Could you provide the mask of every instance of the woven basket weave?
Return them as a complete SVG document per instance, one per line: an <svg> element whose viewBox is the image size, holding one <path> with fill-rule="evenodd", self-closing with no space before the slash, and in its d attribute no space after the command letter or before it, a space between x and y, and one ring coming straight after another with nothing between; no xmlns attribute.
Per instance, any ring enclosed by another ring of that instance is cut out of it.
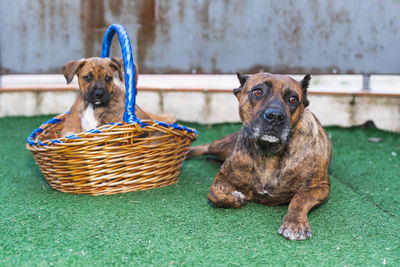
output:
<svg viewBox="0 0 400 267"><path fill-rule="evenodd" d="M180 125L173 125L151 120L139 120L135 115L135 97L136 93L132 55L129 38L121 25L112 24L106 34L103 42L102 57L108 57L109 49L114 33L117 32L122 48L125 70L125 83L127 91L124 117L124 121L105 125L89 131L66 137L58 138L64 121L68 113L61 114L46 122L34 131L28 138L27 149L31 151L45 178L54 189L67 193L95 195L120 193L161 187L175 183L187 153L192 143L197 137L197 131Z"/></svg>

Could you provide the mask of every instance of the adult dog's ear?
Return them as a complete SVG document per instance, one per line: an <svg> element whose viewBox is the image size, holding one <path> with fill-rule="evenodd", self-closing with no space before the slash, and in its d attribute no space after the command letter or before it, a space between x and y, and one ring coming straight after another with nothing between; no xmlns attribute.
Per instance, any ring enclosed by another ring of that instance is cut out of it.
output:
<svg viewBox="0 0 400 267"><path fill-rule="evenodd" d="M121 58L114 57L110 59L112 60L111 61L119 66L118 71L119 77L121 81L124 81L124 68L123 59ZM135 85L137 85L138 79L138 74L139 70L137 65L135 61L134 63L135 77Z"/></svg>
<svg viewBox="0 0 400 267"><path fill-rule="evenodd" d="M303 102L305 107L307 107L309 105L309 101L307 97L307 89L308 89L311 78L311 76L310 74L306 74L302 80L300 81L303 94Z"/></svg>
<svg viewBox="0 0 400 267"><path fill-rule="evenodd" d="M233 90L233 94L238 98L239 98L242 91L243 87L245 83L249 77L249 76L244 74L240 72L238 72L236 73L240 83L241 84L240 87L237 88Z"/></svg>
<svg viewBox="0 0 400 267"><path fill-rule="evenodd" d="M237 76L241 85L241 87L243 87L245 83L249 77L249 76L240 72L237 72Z"/></svg>
<svg viewBox="0 0 400 267"><path fill-rule="evenodd" d="M72 81L75 74L83 67L86 62L86 60L85 59L82 59L78 60L68 61L62 68L63 73L65 78L66 78L67 84L68 84Z"/></svg>
<svg viewBox="0 0 400 267"><path fill-rule="evenodd" d="M236 97L240 97L239 96L243 87L241 87L233 89L233 93Z"/></svg>

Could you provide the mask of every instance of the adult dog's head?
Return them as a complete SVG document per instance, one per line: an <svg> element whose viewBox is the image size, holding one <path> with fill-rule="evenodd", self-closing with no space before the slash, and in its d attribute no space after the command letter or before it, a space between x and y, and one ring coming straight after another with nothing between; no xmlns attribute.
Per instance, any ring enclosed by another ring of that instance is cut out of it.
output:
<svg viewBox="0 0 400 267"><path fill-rule="evenodd" d="M304 109L309 103L307 99L307 90L311 77L308 73L301 82L296 81L290 77L285 75L277 75L266 73L260 73L250 76L241 73L237 73L241 86L233 91L239 101L239 114L244 126L244 132L247 138L261 143L280 144L285 144L289 142L292 129L300 117Z"/></svg>
<svg viewBox="0 0 400 267"><path fill-rule="evenodd" d="M96 106L107 106L111 98L112 93L114 89L114 76L118 77L123 82L123 62L121 58L100 58L94 57L92 58L83 59L67 62L63 67L63 73L68 83L71 82L75 74L77 75L79 87L81 89L85 102L90 103ZM135 79L137 83L137 67L135 63ZM118 76L114 75L118 72Z"/></svg>

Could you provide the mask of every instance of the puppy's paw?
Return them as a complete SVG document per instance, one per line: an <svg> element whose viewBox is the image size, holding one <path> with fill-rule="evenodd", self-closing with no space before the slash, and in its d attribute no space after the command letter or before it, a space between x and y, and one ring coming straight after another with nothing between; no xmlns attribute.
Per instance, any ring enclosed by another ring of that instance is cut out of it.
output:
<svg viewBox="0 0 400 267"><path fill-rule="evenodd" d="M164 119L166 123L173 124L177 122L175 121L177 121L175 116L171 114L164 114Z"/></svg>
<svg viewBox="0 0 400 267"><path fill-rule="evenodd" d="M67 132L63 134L62 133L62 137L66 137L69 136L77 134L76 133L72 131L69 131Z"/></svg>
<svg viewBox="0 0 400 267"><path fill-rule="evenodd" d="M292 221L284 219L284 220L281 227L279 228L278 233L285 238L291 240L304 240L311 237L311 229L308 221L306 219L304 222Z"/></svg>
<svg viewBox="0 0 400 267"><path fill-rule="evenodd" d="M238 208L241 207L247 203L247 199L245 195L242 193L238 191L234 191L230 194L234 197L233 206L234 208Z"/></svg>

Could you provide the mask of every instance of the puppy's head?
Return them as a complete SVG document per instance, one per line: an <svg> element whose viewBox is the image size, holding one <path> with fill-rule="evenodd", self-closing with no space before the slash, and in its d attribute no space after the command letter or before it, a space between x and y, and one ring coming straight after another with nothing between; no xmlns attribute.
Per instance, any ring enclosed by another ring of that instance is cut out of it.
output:
<svg viewBox="0 0 400 267"><path fill-rule="evenodd" d="M309 103L307 99L307 89L311 78L308 73L300 83L285 75L275 75L267 73L260 73L250 76L240 73L236 73L240 82L240 87L233 91L239 101L239 113L244 126L244 131L247 137L260 143L285 144L289 142L292 129L300 117L304 109Z"/></svg>
<svg viewBox="0 0 400 267"><path fill-rule="evenodd" d="M91 103L96 106L106 106L109 102L114 88L114 78L119 78L122 82L124 78L123 62L121 58L101 58L93 57L95 58L90 58L67 62L63 67L63 73L66 79L67 83L71 82L75 74L78 76L78 83L86 102ZM137 84L137 67L135 63L135 79Z"/></svg>

